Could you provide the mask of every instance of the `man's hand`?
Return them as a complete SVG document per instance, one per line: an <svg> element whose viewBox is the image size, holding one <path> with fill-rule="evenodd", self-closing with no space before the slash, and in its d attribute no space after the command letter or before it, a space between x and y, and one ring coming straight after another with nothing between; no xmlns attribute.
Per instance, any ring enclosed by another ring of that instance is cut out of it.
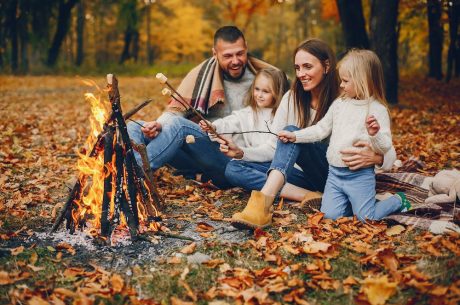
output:
<svg viewBox="0 0 460 305"><path fill-rule="evenodd" d="M225 138L225 140L220 138L216 138L216 140L220 145L220 151L224 154L230 158L241 159L243 158L244 152L235 144L231 138Z"/></svg>
<svg viewBox="0 0 460 305"><path fill-rule="evenodd" d="M370 136L375 136L378 132L380 130L380 126L375 116L371 115L367 117L366 122L366 127L367 131Z"/></svg>
<svg viewBox="0 0 460 305"><path fill-rule="evenodd" d="M296 141L296 137L294 133L286 130L283 130L278 133L278 135L279 139L284 143L290 142L294 142Z"/></svg>
<svg viewBox="0 0 460 305"><path fill-rule="evenodd" d="M149 121L151 122L146 122L141 129L141 130L144 134L146 136L153 139L154 138L160 133L162 128L161 124L155 121Z"/></svg>
<svg viewBox="0 0 460 305"><path fill-rule="evenodd" d="M354 148L348 148L341 151L342 155L342 161L347 165L350 170L356 170L376 165L381 166L383 163L383 156L375 153L372 149L370 144L365 141L359 141L353 144Z"/></svg>

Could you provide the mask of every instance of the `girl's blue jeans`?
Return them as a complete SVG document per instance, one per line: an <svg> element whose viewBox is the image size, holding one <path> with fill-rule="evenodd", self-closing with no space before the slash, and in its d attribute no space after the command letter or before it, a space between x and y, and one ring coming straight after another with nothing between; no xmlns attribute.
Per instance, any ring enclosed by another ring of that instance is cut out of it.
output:
<svg viewBox="0 0 460 305"><path fill-rule="evenodd" d="M139 144L145 144L148 158L152 170L156 170L168 163L173 165L177 164L190 170L203 173L217 186L223 188L230 186L225 178L225 168L230 159L219 151L219 144L210 140L206 133L203 132L197 124L187 119L178 116L173 119L162 127L162 131L153 139L146 137L141 130L140 126L132 122L128 123L128 132L131 140ZM185 140L187 135L193 135L195 138L195 143L191 144L187 144ZM135 151L135 156L138 164L142 164L141 156Z"/></svg>
<svg viewBox="0 0 460 305"><path fill-rule="evenodd" d="M278 140L274 157L273 162L250 162L239 160L231 160L227 165L225 172L225 176L232 185L241 187L247 190L261 190L267 179L267 172L273 169L279 170L284 176L286 181L297 186L314 191L323 191L327 179L328 165L326 158L327 145L323 143L308 143L304 144L288 143L284 143ZM298 130L300 128L290 125L283 129L290 131ZM293 167L296 162L303 169L301 171Z"/></svg>
<svg viewBox="0 0 460 305"><path fill-rule="evenodd" d="M401 210L401 199L397 196L393 196L377 203L375 197L376 193L375 189L376 185L374 167L371 167L353 171L347 168L329 166L329 172L322 200L321 212L325 213L325 218L336 219L342 217L356 215L359 220L364 221L367 219L372 220L378 220L390 214Z"/></svg>

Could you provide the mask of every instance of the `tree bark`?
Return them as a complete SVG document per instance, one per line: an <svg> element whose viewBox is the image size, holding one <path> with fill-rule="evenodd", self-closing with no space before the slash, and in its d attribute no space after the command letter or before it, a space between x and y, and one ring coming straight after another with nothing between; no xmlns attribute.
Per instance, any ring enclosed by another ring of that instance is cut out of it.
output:
<svg viewBox="0 0 460 305"><path fill-rule="evenodd" d="M119 63L122 64L131 57L130 52L130 47L132 39L133 34L130 28L128 28L125 30L124 39L124 45L122 53L120 57Z"/></svg>
<svg viewBox="0 0 460 305"><path fill-rule="evenodd" d="M83 62L84 58L84 36L85 14L85 9L84 0L80 0L80 1L77 7L77 25L76 29L77 33L77 41L76 60L75 64L78 66L81 66Z"/></svg>
<svg viewBox="0 0 460 305"><path fill-rule="evenodd" d="M362 0L337 0L337 5L339 12L340 17L346 45L347 48L360 48L369 49L369 39L366 31L362 5Z"/></svg>
<svg viewBox="0 0 460 305"><path fill-rule="evenodd" d="M449 82L452 76L454 65L457 67L459 66L458 59L459 48L458 44L460 43L458 37L458 27L460 15L460 0L454 0L450 1L448 10L449 18L449 32L450 40L448 52L447 65L446 82ZM458 69L455 74L458 75Z"/></svg>
<svg viewBox="0 0 460 305"><path fill-rule="evenodd" d="M17 73L18 69L18 28L16 14L17 14L18 2L17 0L12 0L8 9L7 16L6 28L10 29L9 35L11 42L11 69L13 73Z"/></svg>
<svg viewBox="0 0 460 305"><path fill-rule="evenodd" d="M396 104L398 100L398 62L397 53L398 39L397 30L398 0L371 0L371 21L370 26L372 35L371 38L372 49L376 52L382 62L385 82L386 96L389 103Z"/></svg>
<svg viewBox="0 0 460 305"><path fill-rule="evenodd" d="M153 65L154 61L153 54L153 50L151 42L151 24L150 26L151 20L151 3L150 3L145 6L146 17L146 31L147 39L146 44L147 50L147 61L149 65Z"/></svg>
<svg viewBox="0 0 460 305"><path fill-rule="evenodd" d="M442 58L443 36L443 30L441 24L441 18L442 8L440 0L427 0L427 13L429 29L429 52L428 56L429 68L428 77L436 78L438 80L442 79Z"/></svg>
<svg viewBox="0 0 460 305"><path fill-rule="evenodd" d="M20 15L18 19L18 27L20 43L20 55L21 61L20 68L20 72L26 74L29 70L29 58L28 54L29 44L29 31L28 26L29 22L30 4L29 0L21 0L19 4L20 11Z"/></svg>
<svg viewBox="0 0 460 305"><path fill-rule="evenodd" d="M59 55L60 48L68 31L71 19L71 12L72 8L76 5L79 0L68 0L66 3L64 0L60 0L59 5L59 13L57 23L57 29L55 34L50 48L48 54L47 65L51 67L55 66Z"/></svg>

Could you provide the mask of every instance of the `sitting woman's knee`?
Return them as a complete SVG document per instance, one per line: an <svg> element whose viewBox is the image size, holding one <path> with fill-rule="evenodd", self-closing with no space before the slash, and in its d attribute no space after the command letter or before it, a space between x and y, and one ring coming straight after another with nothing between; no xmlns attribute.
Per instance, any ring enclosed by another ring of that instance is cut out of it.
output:
<svg viewBox="0 0 460 305"><path fill-rule="evenodd" d="M229 183L230 182L233 185L238 186L239 179L243 173L242 172L242 165L237 161L229 161L225 169L225 177Z"/></svg>
<svg viewBox="0 0 460 305"><path fill-rule="evenodd" d="M294 125L289 125L285 127L284 126L283 130L289 131L293 132L291 131L295 131L300 130L300 128Z"/></svg>

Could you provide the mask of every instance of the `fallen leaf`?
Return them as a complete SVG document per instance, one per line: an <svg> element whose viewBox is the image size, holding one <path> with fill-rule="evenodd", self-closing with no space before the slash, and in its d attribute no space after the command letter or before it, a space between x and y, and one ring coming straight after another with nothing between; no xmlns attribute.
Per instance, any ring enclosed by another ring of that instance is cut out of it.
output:
<svg viewBox="0 0 460 305"><path fill-rule="evenodd" d="M121 276L117 274L113 274L110 280L112 288L115 293L120 293L122 290L124 286L124 281L122 277Z"/></svg>
<svg viewBox="0 0 460 305"><path fill-rule="evenodd" d="M196 231L199 232L207 232L214 231L214 227L211 225L205 222L198 222L197 224Z"/></svg>
<svg viewBox="0 0 460 305"><path fill-rule="evenodd" d="M180 250L181 253L186 254L190 254L194 252L196 248L197 244L194 242L192 242L192 243L184 247Z"/></svg>
<svg viewBox="0 0 460 305"><path fill-rule="evenodd" d="M171 297L170 299L171 305L193 305L196 303L192 302L187 302L175 297Z"/></svg>
<svg viewBox="0 0 460 305"><path fill-rule="evenodd" d="M15 282L10 278L8 272L4 271L0 271L0 285L7 285L13 283Z"/></svg>
<svg viewBox="0 0 460 305"><path fill-rule="evenodd" d="M363 291L367 297L371 305L381 305L385 304L388 299L396 292L397 283L389 282L386 275L381 277L375 278L367 278L362 281L361 291Z"/></svg>
<svg viewBox="0 0 460 305"><path fill-rule="evenodd" d="M15 248L11 249L11 253L13 256L17 256L18 255L24 251L24 246L22 246Z"/></svg>
<svg viewBox="0 0 460 305"><path fill-rule="evenodd" d="M393 236L398 235L405 231L405 227L401 225L396 225L387 229L385 233L388 236Z"/></svg>

